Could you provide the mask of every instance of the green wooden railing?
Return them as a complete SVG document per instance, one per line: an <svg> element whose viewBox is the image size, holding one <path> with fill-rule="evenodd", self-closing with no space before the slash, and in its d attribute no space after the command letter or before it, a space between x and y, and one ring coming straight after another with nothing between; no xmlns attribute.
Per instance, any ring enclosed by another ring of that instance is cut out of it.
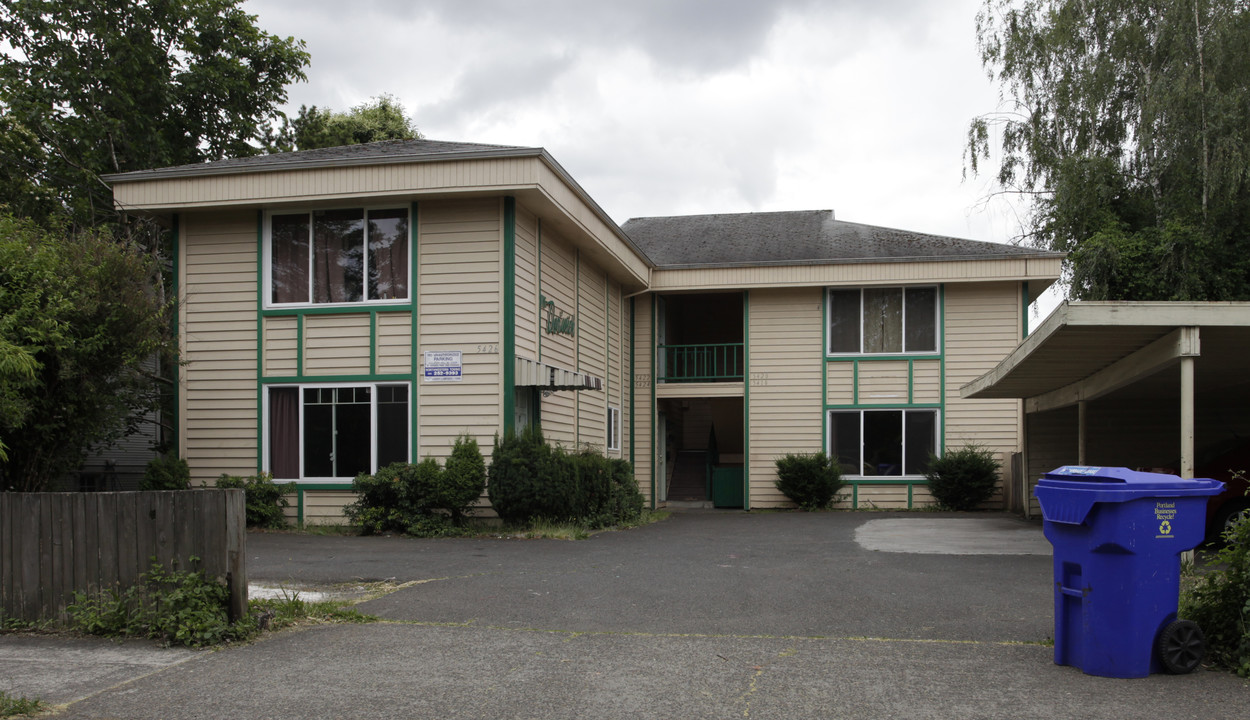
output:
<svg viewBox="0 0 1250 720"><path fill-rule="evenodd" d="M743 343L725 343L721 344L689 345L662 345L658 348L661 355L661 363L657 379L661 382L717 382L740 381L744 378Z"/></svg>

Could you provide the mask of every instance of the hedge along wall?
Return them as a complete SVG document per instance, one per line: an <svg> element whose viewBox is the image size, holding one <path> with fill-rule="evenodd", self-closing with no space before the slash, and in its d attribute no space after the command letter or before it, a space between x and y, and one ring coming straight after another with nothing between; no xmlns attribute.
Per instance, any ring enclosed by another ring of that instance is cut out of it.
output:
<svg viewBox="0 0 1250 720"><path fill-rule="evenodd" d="M247 582L245 566L245 497L242 489L198 489L194 490L94 493L0 493L0 612L3 616L28 621L56 618L63 620L74 593L133 586L154 559L168 570L203 570L208 577L226 582L230 590L230 617L244 617L247 609ZM194 567L189 558L200 558Z"/></svg>

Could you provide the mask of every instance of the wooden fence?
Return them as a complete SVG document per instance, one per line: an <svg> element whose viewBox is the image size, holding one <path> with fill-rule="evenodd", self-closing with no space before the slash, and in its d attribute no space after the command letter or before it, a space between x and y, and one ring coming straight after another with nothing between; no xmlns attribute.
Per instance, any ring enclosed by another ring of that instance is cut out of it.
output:
<svg viewBox="0 0 1250 720"><path fill-rule="evenodd" d="M230 590L230 617L244 617L247 609L247 583L245 565L245 501L243 489L199 489L179 491L72 493L24 493L0 492L0 614L22 620L63 619L75 592L95 593L103 589L132 587L154 560L168 570L203 570L207 576L226 583Z"/></svg>

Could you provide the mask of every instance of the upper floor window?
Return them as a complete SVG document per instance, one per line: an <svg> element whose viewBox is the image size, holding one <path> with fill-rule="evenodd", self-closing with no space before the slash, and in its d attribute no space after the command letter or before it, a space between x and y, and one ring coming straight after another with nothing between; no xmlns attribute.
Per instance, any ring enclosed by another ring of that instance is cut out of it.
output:
<svg viewBox="0 0 1250 720"><path fill-rule="evenodd" d="M833 354L937 353L938 323L937 314L937 288L931 287L909 287L846 289L830 289L828 293L828 353Z"/></svg>
<svg viewBox="0 0 1250 720"><path fill-rule="evenodd" d="M408 298L409 274L409 211L402 208L372 209L355 208L292 213L276 212L269 215L267 231L268 241L269 304L350 303L403 300Z"/></svg>

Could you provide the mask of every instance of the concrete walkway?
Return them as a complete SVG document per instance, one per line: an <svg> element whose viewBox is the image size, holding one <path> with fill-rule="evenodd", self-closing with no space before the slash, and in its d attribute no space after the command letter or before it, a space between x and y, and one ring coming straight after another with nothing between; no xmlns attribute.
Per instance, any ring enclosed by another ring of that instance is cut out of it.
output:
<svg viewBox="0 0 1250 720"><path fill-rule="evenodd" d="M155 650L141 643L0 636L0 690L62 704L57 716L69 718L773 718L1250 718L1250 684L1224 672L1206 672L1135 680L1096 678L1053 664L1049 549L1038 526L999 516L748 513L679 513L663 523L577 542L491 539L428 540L253 534L248 537L249 576L268 586L327 589L335 584L388 581L401 589L359 606L388 623L312 627L278 633L253 644L211 652ZM1000 554L970 554L978 548L997 548Z"/></svg>

